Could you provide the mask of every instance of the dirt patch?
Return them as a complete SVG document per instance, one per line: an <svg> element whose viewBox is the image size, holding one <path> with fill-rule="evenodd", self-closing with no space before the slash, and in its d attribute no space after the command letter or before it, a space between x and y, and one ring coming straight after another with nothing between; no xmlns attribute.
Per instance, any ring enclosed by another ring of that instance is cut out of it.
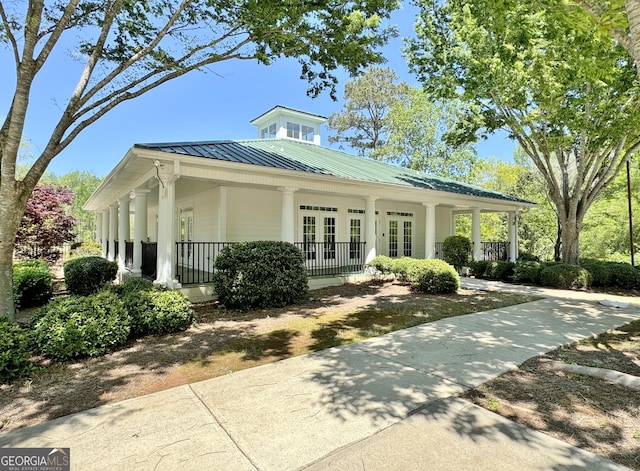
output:
<svg viewBox="0 0 640 471"><path fill-rule="evenodd" d="M589 376L558 371L552 367L554 361L584 366L610 369L640 377L640 321L635 321L627 326L549 353L526 361L518 368L480 386L464 395L466 399L517 422L636 470L640 470L640 391Z"/></svg>
<svg viewBox="0 0 640 471"><path fill-rule="evenodd" d="M312 291L308 300L304 304L287 308L245 312L229 311L219 308L214 302L195 306L198 319L196 324L185 332L161 337L149 337L133 342L125 348L111 354L64 365L50 365L46 360L40 359L42 367L28 380L0 387L0 423L4 432L98 406L188 383L223 375L236 371L298 355L352 342L437 319L529 301L531 297L506 293L493 293L461 289L456 295L431 296L412 293L403 285L388 282L375 284L357 284ZM20 319L24 321L29 316L23 312Z"/></svg>

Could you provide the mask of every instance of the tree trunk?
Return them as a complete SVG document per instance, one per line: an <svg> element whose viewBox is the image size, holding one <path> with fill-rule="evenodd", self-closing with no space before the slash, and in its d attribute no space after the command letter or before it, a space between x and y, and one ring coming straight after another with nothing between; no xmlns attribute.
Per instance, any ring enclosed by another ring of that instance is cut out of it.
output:
<svg viewBox="0 0 640 471"><path fill-rule="evenodd" d="M554 261L559 262L562 258L562 226L559 219L557 219L557 231L556 240L554 246Z"/></svg>
<svg viewBox="0 0 640 471"><path fill-rule="evenodd" d="M638 77L640 80L640 4L640 0L625 0L625 10L626 10L630 33L631 46L632 50L628 50L629 53L635 61Z"/></svg>
<svg viewBox="0 0 640 471"><path fill-rule="evenodd" d="M560 220L562 235L562 262L564 263L576 265L579 263L579 237L581 222L575 217L561 217Z"/></svg>
<svg viewBox="0 0 640 471"><path fill-rule="evenodd" d="M0 317L7 317L14 322L15 318L15 309L13 295L13 260L14 244L17 230L17 226L15 225L10 217L5 217L6 211L0 210ZM11 207L16 207L12 203Z"/></svg>

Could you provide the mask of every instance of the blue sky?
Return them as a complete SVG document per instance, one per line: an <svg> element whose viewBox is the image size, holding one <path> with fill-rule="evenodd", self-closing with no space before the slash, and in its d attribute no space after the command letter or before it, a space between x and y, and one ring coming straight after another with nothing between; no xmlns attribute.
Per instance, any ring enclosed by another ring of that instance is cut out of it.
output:
<svg viewBox="0 0 640 471"><path fill-rule="evenodd" d="M295 59L277 61L267 67L254 62L228 61L213 66L206 72L194 72L161 86L136 99L119 106L81 133L73 143L54 159L48 169L59 175L75 170L85 170L104 177L120 160L134 143L256 138L258 130L248 122L277 104L327 116L342 109L344 84L350 79L346 73L339 73L338 102L333 101L327 91L313 100L306 95L308 84L299 78L300 72L299 65ZM25 129L25 141L29 142L33 153L44 147L60 112L59 103L64 103L76 82L82 65L72 60L68 51L61 49L38 78ZM413 34L415 10L405 9L395 13L391 21L399 26L401 36L385 47L386 66L392 68L401 79L413 85L418 85L401 54L402 38ZM494 156L510 160L514 145L501 135L478 143L479 157ZM10 98L5 90L12 90L14 77L10 74L0 74L0 115L6 113ZM9 64L8 50L0 50L0 63ZM324 145L328 145L326 137L328 133L325 127L322 132Z"/></svg>

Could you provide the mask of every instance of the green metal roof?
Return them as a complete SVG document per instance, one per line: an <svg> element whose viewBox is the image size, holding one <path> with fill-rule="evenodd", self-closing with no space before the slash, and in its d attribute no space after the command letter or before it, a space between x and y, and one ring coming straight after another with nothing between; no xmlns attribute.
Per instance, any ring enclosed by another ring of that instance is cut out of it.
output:
<svg viewBox="0 0 640 471"><path fill-rule="evenodd" d="M257 139L255 140L197 142L137 144L133 147L209 159L324 175L364 182L374 182L495 199L517 203L536 204L528 200L439 177L432 176L409 169L400 167L312 144L285 139Z"/></svg>

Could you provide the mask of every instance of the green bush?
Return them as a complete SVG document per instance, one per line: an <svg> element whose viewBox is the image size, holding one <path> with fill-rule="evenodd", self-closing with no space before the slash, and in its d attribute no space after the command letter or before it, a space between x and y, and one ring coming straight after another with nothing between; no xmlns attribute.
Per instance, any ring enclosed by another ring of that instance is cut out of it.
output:
<svg viewBox="0 0 640 471"><path fill-rule="evenodd" d="M473 261L469 262L469 267L472 275L478 278L484 278L487 267L490 262L485 260L481 260L477 261Z"/></svg>
<svg viewBox="0 0 640 471"><path fill-rule="evenodd" d="M512 281L514 274L514 269L515 265L513 262L503 261L490 261L486 266L484 274L484 278L495 280L506 281Z"/></svg>
<svg viewBox="0 0 640 471"><path fill-rule="evenodd" d="M30 374L32 367L28 345L28 333L16 324L3 317L0 320L0 383L6 383Z"/></svg>
<svg viewBox="0 0 640 471"><path fill-rule="evenodd" d="M82 257L95 256L101 257L102 253L102 245L98 242L93 241L91 242L84 242L72 245L71 250L69 254L70 259Z"/></svg>
<svg viewBox="0 0 640 471"><path fill-rule="evenodd" d="M520 252L518 256L517 261L526 262L540 262L540 257L537 256L528 252Z"/></svg>
<svg viewBox="0 0 640 471"><path fill-rule="evenodd" d="M382 255L378 255L369 262L366 266L374 269L381 274L385 275L393 273L394 259L387 256Z"/></svg>
<svg viewBox="0 0 640 471"><path fill-rule="evenodd" d="M609 287L625 289L640 289L640 272L628 263L620 262L606 262L592 259L580 260L580 266L588 270L591 274L593 278L593 286L602 287Z"/></svg>
<svg viewBox="0 0 640 471"><path fill-rule="evenodd" d="M47 262L43 260L32 260L17 263L13 265L13 296L17 307L22 308L37 306L41 306L47 303L52 295L52 274L49 266Z"/></svg>
<svg viewBox="0 0 640 471"><path fill-rule="evenodd" d="M515 263L514 274L514 281L522 283L540 284L541 272L545 265L537 261L519 261Z"/></svg>
<svg viewBox="0 0 640 471"><path fill-rule="evenodd" d="M178 291L173 291L152 287L137 290L127 287L120 296L130 317L131 337L135 338L147 335L160 335L184 331L192 324L195 318L195 314L187 297Z"/></svg>
<svg viewBox="0 0 640 471"><path fill-rule="evenodd" d="M590 286L592 282L592 275L584 268L579 266L560 263L546 265L541 272L541 284L545 286L564 289L575 289L586 288Z"/></svg>
<svg viewBox="0 0 640 471"><path fill-rule="evenodd" d="M290 243L275 241L258 241L235 244L224 248L215 260L215 272L213 276L214 289L220 303L229 308L249 309L256 308L281 307L298 302L306 296L308 289L308 276L302 251Z"/></svg>
<svg viewBox="0 0 640 471"><path fill-rule="evenodd" d="M438 294L455 293L460 285L460 281L459 276L455 268L442 260L432 259L425 260L417 260L408 273L408 277L410 285L412 291L423 293Z"/></svg>
<svg viewBox="0 0 640 471"><path fill-rule="evenodd" d="M95 293L103 286L116 278L118 267L116 262L111 262L101 257L93 256L88 257L82 257L67 261L64 265L64 269L65 283L68 290L71 294L84 296Z"/></svg>
<svg viewBox="0 0 640 471"><path fill-rule="evenodd" d="M409 257L404 257L397 259L393 259L391 271L395 274L396 278L401 282L404 283L408 282L408 275L410 271L415 265L417 261L416 259Z"/></svg>
<svg viewBox="0 0 640 471"><path fill-rule="evenodd" d="M99 356L115 349L126 342L130 334L129 316L123 303L115 293L104 291L97 294L86 296L73 296L55 299L42 309L38 315L32 320L32 334L37 350L55 361L62 362L88 356Z"/></svg>
<svg viewBox="0 0 640 471"><path fill-rule="evenodd" d="M454 266L458 270L465 266L467 266L471 257L472 249L472 245L469 238L462 236L448 236L443 242L442 247L443 257L446 262Z"/></svg>

